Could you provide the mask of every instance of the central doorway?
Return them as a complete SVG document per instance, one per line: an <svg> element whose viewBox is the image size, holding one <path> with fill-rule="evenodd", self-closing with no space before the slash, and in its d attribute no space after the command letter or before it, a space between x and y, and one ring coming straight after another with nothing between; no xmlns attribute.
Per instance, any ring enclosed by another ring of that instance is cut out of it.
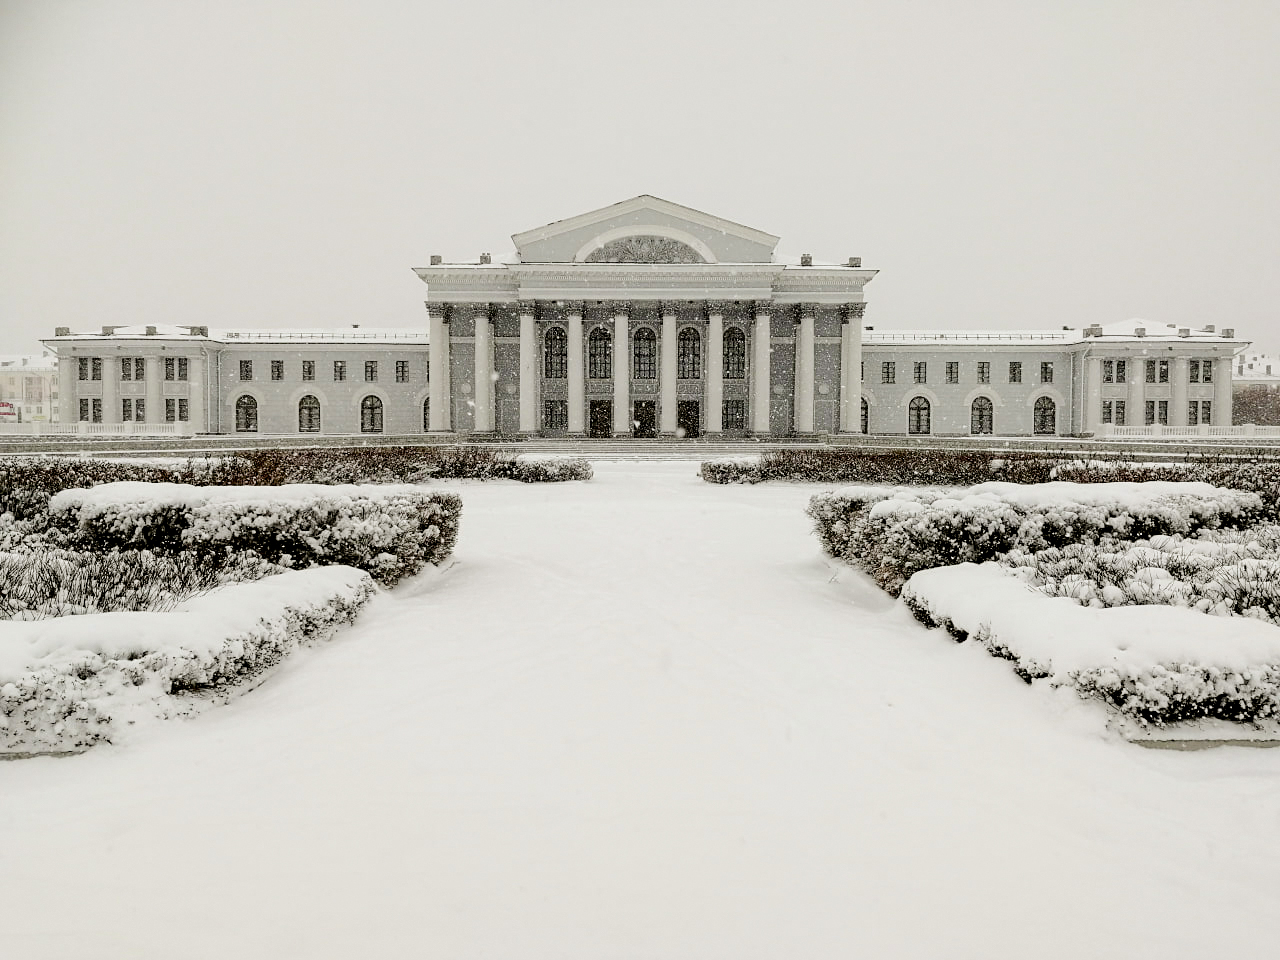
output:
<svg viewBox="0 0 1280 960"><path fill-rule="evenodd" d="M684 400L678 401L677 410L677 435L687 439L697 438L700 434L700 402L696 400Z"/></svg>
<svg viewBox="0 0 1280 960"><path fill-rule="evenodd" d="M589 406L589 438L612 438L612 411L613 405L611 400L591 400Z"/></svg>
<svg viewBox="0 0 1280 960"><path fill-rule="evenodd" d="M637 400L634 404L634 415L632 425L634 438L657 438L657 428L656 402L651 400Z"/></svg>

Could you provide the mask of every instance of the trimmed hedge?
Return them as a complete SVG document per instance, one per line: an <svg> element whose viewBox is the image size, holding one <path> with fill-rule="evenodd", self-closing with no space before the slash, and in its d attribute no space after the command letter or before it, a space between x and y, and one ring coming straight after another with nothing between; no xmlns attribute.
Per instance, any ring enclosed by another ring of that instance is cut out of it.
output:
<svg viewBox="0 0 1280 960"><path fill-rule="evenodd" d="M1077 543L1095 543L1107 537L1146 538L1158 535L1185 534L1207 527L1250 525L1263 513L1261 499L1255 494L1219 489L1200 484L1118 484L1090 487L1069 484L1019 485L988 482L954 494L923 490L889 490L864 487L815 495L807 508L823 547L830 555L866 570L887 591L896 597L905 581L918 570L997 559L1016 547L1031 551Z"/></svg>
<svg viewBox="0 0 1280 960"><path fill-rule="evenodd" d="M1024 483L1047 482L1056 461L1031 454L1003 454L997 457L988 453L973 451L946 451L831 449L770 450L757 457L720 459L703 462L700 469L701 479L713 483L753 483L773 481L909 485L971 485L990 480Z"/></svg>
<svg viewBox="0 0 1280 960"><path fill-rule="evenodd" d="M196 487L178 484L115 483L84 490L65 490L49 500L50 521L78 550L149 550L164 554L191 552L198 556L239 554L249 550L269 562L297 568L320 564L342 564L365 570L386 586L419 571L425 564L441 564L451 553L457 537L462 502L457 495L404 486L353 486L285 485L277 487Z"/></svg>

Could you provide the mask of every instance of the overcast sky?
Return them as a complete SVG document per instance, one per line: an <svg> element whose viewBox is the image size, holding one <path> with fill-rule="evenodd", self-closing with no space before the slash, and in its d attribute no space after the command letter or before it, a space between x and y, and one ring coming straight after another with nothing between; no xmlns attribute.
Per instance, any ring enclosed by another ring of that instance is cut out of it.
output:
<svg viewBox="0 0 1280 960"><path fill-rule="evenodd" d="M410 271L437 252L452 260L509 252L511 234L647 192L782 236L778 254L840 260L855 254L882 273L867 287L867 322L882 328L1047 328L1141 317L1156 323L1231 325L1262 348L1280 350L1280 1L918 2L631 3L158 0L0 0L0 354L33 349L58 326L169 322L254 327L424 324L425 287Z"/></svg>

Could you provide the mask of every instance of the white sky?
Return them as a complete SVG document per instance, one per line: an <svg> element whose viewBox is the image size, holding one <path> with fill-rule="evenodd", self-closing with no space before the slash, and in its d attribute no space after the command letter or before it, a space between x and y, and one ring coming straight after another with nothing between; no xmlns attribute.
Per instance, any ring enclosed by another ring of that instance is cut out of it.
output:
<svg viewBox="0 0 1280 960"><path fill-rule="evenodd" d="M1124 320L1231 326L1261 349L1280 350L1280 67L1280 4L1274 0L997 2L554 3L94 0L0 0L0 352L31 350L57 326L166 322L253 326L412 325L424 322L425 287L410 271L436 252L457 260L510 250L510 234L647 192L780 235L779 253L838 260L854 254L882 272L868 288L867 320L880 328L1043 327Z"/></svg>

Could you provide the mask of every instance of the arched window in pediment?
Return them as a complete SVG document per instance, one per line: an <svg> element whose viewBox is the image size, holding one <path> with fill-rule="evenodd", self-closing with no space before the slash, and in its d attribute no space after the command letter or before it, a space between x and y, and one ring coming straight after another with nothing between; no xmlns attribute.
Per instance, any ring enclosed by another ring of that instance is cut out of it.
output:
<svg viewBox="0 0 1280 960"><path fill-rule="evenodd" d="M607 263L706 263L705 259L692 247L678 240L662 236L636 235L611 240L586 255L585 262Z"/></svg>

